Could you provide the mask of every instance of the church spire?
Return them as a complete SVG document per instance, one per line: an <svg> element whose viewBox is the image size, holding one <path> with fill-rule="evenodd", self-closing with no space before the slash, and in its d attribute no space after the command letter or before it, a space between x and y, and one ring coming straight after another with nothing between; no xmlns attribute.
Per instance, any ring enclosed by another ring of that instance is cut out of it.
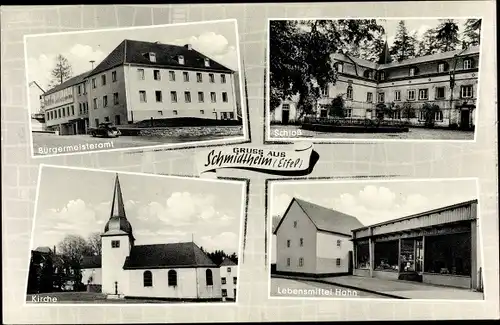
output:
<svg viewBox="0 0 500 325"><path fill-rule="evenodd" d="M389 49L388 44L386 39L382 52L380 54L378 62L380 64L386 64L391 62L392 61L389 53Z"/></svg>
<svg viewBox="0 0 500 325"><path fill-rule="evenodd" d="M123 200L120 184L118 174L116 174L115 181L113 199L112 203L112 207L110 217L116 216L126 218L125 210Z"/></svg>

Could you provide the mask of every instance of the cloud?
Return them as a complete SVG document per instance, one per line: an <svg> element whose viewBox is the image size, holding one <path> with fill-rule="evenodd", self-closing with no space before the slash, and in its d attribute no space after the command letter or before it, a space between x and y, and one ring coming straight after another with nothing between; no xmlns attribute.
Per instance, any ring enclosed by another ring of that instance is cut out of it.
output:
<svg viewBox="0 0 500 325"><path fill-rule="evenodd" d="M231 232L223 232L219 234L212 236L204 236L200 238L197 242L207 250L210 251L219 250L223 250L227 253L231 253L234 252L238 253L239 241L239 235L235 233Z"/></svg>
<svg viewBox="0 0 500 325"><path fill-rule="evenodd" d="M91 65L90 60L93 60L98 63L102 61L107 55L99 49L95 49L90 46L82 44L76 44L62 53L51 53L49 48L46 52L36 57L29 57L27 62L28 72L28 82L35 81L43 88L47 91L51 78L51 72L55 64L55 58L60 54L67 58L72 67L73 76L75 76L91 69Z"/></svg>
<svg viewBox="0 0 500 325"><path fill-rule="evenodd" d="M239 64L236 46L230 45L225 36L211 32L206 32L196 36L192 36L186 39L179 39L174 41L174 44L180 45L191 44L193 48L218 62L234 70L238 70L238 66Z"/></svg>

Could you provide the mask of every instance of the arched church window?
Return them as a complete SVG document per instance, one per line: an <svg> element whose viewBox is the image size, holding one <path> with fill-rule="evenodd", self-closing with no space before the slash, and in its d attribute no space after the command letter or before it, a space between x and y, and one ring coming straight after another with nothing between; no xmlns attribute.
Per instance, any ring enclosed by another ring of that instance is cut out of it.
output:
<svg viewBox="0 0 500 325"><path fill-rule="evenodd" d="M172 270L168 271L168 286L177 286L177 272L175 270Z"/></svg>
<svg viewBox="0 0 500 325"><path fill-rule="evenodd" d="M153 279L152 272L150 271L145 271L143 274L143 283L144 287L152 287L153 285Z"/></svg>
<svg viewBox="0 0 500 325"><path fill-rule="evenodd" d="M206 272L206 285L209 286L213 285L213 275L211 270L209 269L207 269Z"/></svg>

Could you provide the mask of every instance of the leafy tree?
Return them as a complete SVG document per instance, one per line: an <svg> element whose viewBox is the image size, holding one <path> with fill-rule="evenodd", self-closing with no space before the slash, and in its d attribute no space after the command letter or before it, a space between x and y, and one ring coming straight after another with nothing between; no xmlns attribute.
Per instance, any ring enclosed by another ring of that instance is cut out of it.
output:
<svg viewBox="0 0 500 325"><path fill-rule="evenodd" d="M56 57L55 62L55 66L51 72L51 74L52 80L51 80L49 85L50 87L54 87L62 83L72 77L72 67L68 60L63 56L60 54Z"/></svg>
<svg viewBox="0 0 500 325"><path fill-rule="evenodd" d="M436 104L424 103L421 109L424 113L425 123L425 125L430 127L434 126L435 120L435 113L440 111L440 107Z"/></svg>
<svg viewBox="0 0 500 325"><path fill-rule="evenodd" d="M340 94L333 98L331 102L328 106L328 114L332 116L344 118L345 116L345 102L343 98L343 94Z"/></svg>
<svg viewBox="0 0 500 325"><path fill-rule="evenodd" d="M390 113L390 109L386 104L382 103L378 103L376 106L376 116L377 120L383 120L385 116L389 111Z"/></svg>
<svg viewBox="0 0 500 325"><path fill-rule="evenodd" d="M67 235L58 245L58 251L62 259L64 264L64 268L69 268L74 271L75 279L77 283L81 282L81 263L84 256L91 256L93 252L89 247L87 241L83 237L76 235Z"/></svg>
<svg viewBox="0 0 500 325"><path fill-rule="evenodd" d="M478 46L480 43L480 36L482 19L467 19L463 33L463 38L465 42L467 47L470 46Z"/></svg>
<svg viewBox="0 0 500 325"><path fill-rule="evenodd" d="M436 45L440 50L442 52L452 51L456 49L460 43L459 41L458 34L459 28L456 22L452 19L446 19L448 20L443 20L441 24L437 28L436 26L435 35Z"/></svg>
<svg viewBox="0 0 500 325"><path fill-rule="evenodd" d="M204 251L207 255L215 264L220 265L225 258L228 258L236 263L238 263L238 257L236 253L234 253L228 254L222 250L216 250L213 252L208 252Z"/></svg>
<svg viewBox="0 0 500 325"><path fill-rule="evenodd" d="M411 102L404 102L401 109L402 117L407 119L408 120L409 120L416 117L416 112Z"/></svg>
<svg viewBox="0 0 500 325"><path fill-rule="evenodd" d="M436 34L436 30L434 29L429 29L423 34L422 38L419 43L418 56L420 56L431 55L439 52L439 46L437 45Z"/></svg>
<svg viewBox="0 0 500 325"><path fill-rule="evenodd" d="M101 236L99 232L95 232L91 234L90 234L87 240L88 251L89 250L91 254L92 255L101 255L102 251L102 243Z"/></svg>
<svg viewBox="0 0 500 325"><path fill-rule="evenodd" d="M380 62L383 58L386 50L385 48L387 45L384 39L382 32L373 32L373 39L369 40L364 40L360 43L359 48L359 57L371 61L382 63L390 63L391 58L388 52L387 59L383 60L388 62Z"/></svg>
<svg viewBox="0 0 500 325"><path fill-rule="evenodd" d="M395 38L392 46L390 49L390 54L398 61L400 61L415 57L416 53L416 46L417 40L415 35L410 35L405 24L404 20L401 20L398 25Z"/></svg>

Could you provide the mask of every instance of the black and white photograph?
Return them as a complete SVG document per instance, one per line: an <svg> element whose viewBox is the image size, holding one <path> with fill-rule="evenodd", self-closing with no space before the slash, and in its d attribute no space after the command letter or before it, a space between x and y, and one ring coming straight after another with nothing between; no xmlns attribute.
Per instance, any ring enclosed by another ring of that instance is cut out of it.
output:
<svg viewBox="0 0 500 325"><path fill-rule="evenodd" d="M76 32L30 35L25 37L26 74L29 106L33 157L72 154L91 151L122 150L128 148L165 147L178 147L209 144L241 143L249 140L248 121L242 85L241 64L236 19L205 22Z"/></svg>
<svg viewBox="0 0 500 325"><path fill-rule="evenodd" d="M182 177L164 176L42 165L39 182L31 244L29 269L26 290L26 304L115 304L180 303L237 303L238 290L240 247L246 190L246 182L234 180L205 180Z"/></svg>
<svg viewBox="0 0 500 325"><path fill-rule="evenodd" d="M470 17L455 19L388 18L384 19L269 19L268 54L268 98L266 126L266 140L272 142L307 138L322 142L334 140L349 141L399 141L403 140L450 141L475 141L475 130L478 113L481 25L482 19Z"/></svg>
<svg viewBox="0 0 500 325"><path fill-rule="evenodd" d="M270 298L298 299L329 299L333 298L360 299L483 300L483 275L477 179L433 179L429 180L399 180L389 181L369 180L334 181L330 180L300 181L276 181L270 183L268 214L270 238Z"/></svg>

